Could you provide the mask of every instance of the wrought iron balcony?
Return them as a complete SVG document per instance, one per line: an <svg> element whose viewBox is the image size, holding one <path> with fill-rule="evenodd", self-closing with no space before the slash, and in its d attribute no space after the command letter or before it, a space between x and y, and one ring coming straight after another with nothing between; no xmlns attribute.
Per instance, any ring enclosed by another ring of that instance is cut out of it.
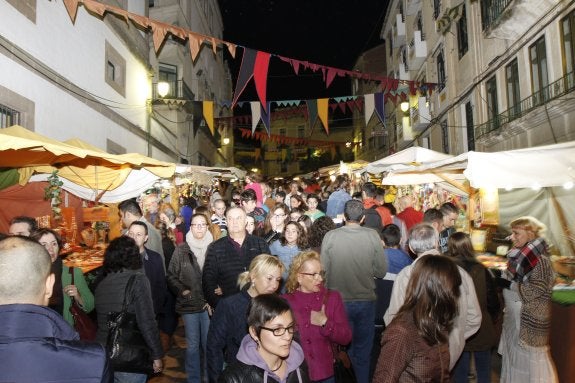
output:
<svg viewBox="0 0 575 383"><path fill-rule="evenodd" d="M183 80L178 80L176 81L159 81L168 83L169 87L168 93L163 97L158 94L158 83L152 83L152 100L169 99L194 100L194 94Z"/></svg>
<svg viewBox="0 0 575 383"><path fill-rule="evenodd" d="M475 139L478 139L492 132L500 130L506 124L525 115L535 109L549 102L574 91L575 89L575 72L571 72L565 76L541 89L541 90L522 100L518 103L492 119L475 127Z"/></svg>

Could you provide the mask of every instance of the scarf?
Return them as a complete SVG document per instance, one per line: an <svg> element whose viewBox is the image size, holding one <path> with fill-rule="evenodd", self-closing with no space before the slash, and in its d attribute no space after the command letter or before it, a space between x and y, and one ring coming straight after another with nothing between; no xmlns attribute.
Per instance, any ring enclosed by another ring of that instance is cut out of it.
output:
<svg viewBox="0 0 575 383"><path fill-rule="evenodd" d="M536 238L520 248L514 248L509 251L507 255L508 259L507 270L511 275L514 282L522 282L526 280L531 272L539 261L541 255L546 254L548 247L544 239L540 238Z"/></svg>
<svg viewBox="0 0 575 383"><path fill-rule="evenodd" d="M203 266L205 261L205 255L208 245L213 242L213 237L210 231L206 231L206 233L202 239L198 239L194 237L190 230L186 235L186 241L192 251L196 257L201 270L203 270Z"/></svg>

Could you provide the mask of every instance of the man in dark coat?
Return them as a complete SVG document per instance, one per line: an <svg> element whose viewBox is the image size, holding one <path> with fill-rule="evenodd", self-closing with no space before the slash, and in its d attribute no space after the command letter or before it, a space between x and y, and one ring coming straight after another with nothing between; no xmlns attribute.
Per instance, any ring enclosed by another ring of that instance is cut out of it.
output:
<svg viewBox="0 0 575 383"><path fill-rule="evenodd" d="M0 241L0 324L0 359L2 363L0 370L0 382L38 382L42 381L65 382L112 382L112 374L109 368L105 350L102 346L96 343L86 343L79 341L79 335L58 313L46 307L52 293L55 277L51 272L51 259L44 247L31 240L20 237L10 237Z"/></svg>

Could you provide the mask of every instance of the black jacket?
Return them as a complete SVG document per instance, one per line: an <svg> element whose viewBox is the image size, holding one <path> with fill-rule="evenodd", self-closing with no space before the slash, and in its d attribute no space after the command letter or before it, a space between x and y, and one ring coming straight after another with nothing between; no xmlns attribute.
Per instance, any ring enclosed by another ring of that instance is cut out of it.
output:
<svg viewBox="0 0 575 383"><path fill-rule="evenodd" d="M197 313L205 311L206 302L202 290L202 273L196 257L191 250L187 243L183 242L177 246L172 256L167 278L170 289L176 296L176 312L183 314ZM181 293L186 290L190 290L190 294L185 296Z"/></svg>
<svg viewBox="0 0 575 383"><path fill-rule="evenodd" d="M243 242L239 252L235 249L230 237L226 236L210 244L207 249L202 278L204 295L211 307L215 308L219 300L222 298L239 292L237 281L239 274L249 269L250 262L258 255L263 254L270 254L270 249L266 242L261 238L247 234ZM214 293L215 289L219 286L224 294L219 296Z"/></svg>
<svg viewBox="0 0 575 383"><path fill-rule="evenodd" d="M254 383L258 382L279 383L279 381L275 379L261 368L253 365L250 365L237 361L236 362L228 366L220 376L218 380L219 383ZM304 362L299 368L290 372L286 379L286 383L309 383L310 381L306 365Z"/></svg>

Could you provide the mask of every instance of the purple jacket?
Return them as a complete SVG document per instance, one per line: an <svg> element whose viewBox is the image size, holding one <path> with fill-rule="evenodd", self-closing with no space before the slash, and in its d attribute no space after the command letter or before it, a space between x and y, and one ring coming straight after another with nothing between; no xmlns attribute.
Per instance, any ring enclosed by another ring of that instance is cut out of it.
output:
<svg viewBox="0 0 575 383"><path fill-rule="evenodd" d="M295 317L300 337L300 341L309 370L310 380L315 381L325 379L334 375L333 366L333 355L331 345L333 343L344 345L348 344L352 338L352 334L340 293L334 290L328 290L323 287L318 293L304 293L298 290L282 296L289 302ZM311 310L320 311L324 301L324 297L329 291L325 312L328 319L324 327L312 325L310 320Z"/></svg>

